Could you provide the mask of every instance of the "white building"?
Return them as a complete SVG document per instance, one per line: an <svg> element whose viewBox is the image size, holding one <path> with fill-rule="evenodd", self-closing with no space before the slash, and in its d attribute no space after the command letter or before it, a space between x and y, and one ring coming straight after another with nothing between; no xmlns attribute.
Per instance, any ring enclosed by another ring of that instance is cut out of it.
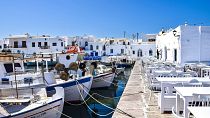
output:
<svg viewBox="0 0 210 118"><path fill-rule="evenodd" d="M141 58L144 57L148 58L149 57L155 57L156 55L156 46L155 41L150 41L145 42L137 43L132 43L131 46L131 57L135 59Z"/></svg>
<svg viewBox="0 0 210 118"><path fill-rule="evenodd" d="M178 26L177 28L168 30L169 31L161 31L156 37L157 57L161 60L173 62L180 64L184 65L182 64L189 62L195 62L210 61L210 55L209 51L210 49L210 26L191 26L184 24L186 25Z"/></svg>
<svg viewBox="0 0 210 118"><path fill-rule="evenodd" d="M35 54L46 53L61 52L65 50L64 47L66 46L64 45L65 41L64 38L60 37L51 37L47 35L37 36L31 36L28 34L24 34L26 35L13 35L8 37L3 40L8 43L6 43L7 47L3 49L9 49L13 52L11 53L19 53L30 54L37 53Z"/></svg>
<svg viewBox="0 0 210 118"><path fill-rule="evenodd" d="M76 44L80 46L80 47L85 49L86 45L87 47L89 42L95 42L93 41L98 40L92 35L83 35L85 36L81 36L69 37L65 37L67 38L66 45L69 46Z"/></svg>
<svg viewBox="0 0 210 118"><path fill-rule="evenodd" d="M112 55L110 56L117 55L130 55L130 40L122 38L120 39L108 39L106 45L106 55Z"/></svg>
<svg viewBox="0 0 210 118"><path fill-rule="evenodd" d="M105 53L106 49L106 40L104 39L97 39L99 40L95 40L90 42L86 42L87 44L85 48L87 53L90 55L95 56L102 56L106 55L106 51Z"/></svg>

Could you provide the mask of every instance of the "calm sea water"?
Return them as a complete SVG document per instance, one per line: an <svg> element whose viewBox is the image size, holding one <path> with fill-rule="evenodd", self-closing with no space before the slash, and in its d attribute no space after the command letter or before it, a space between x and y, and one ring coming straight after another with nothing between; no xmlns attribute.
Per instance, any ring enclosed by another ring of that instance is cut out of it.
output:
<svg viewBox="0 0 210 118"><path fill-rule="evenodd" d="M91 98L87 100L87 104L77 105L71 105L67 103L65 103L63 111L63 113L73 118L109 118L111 117L113 113L110 112L114 111L102 105L95 100ZM94 94L96 95L92 96L102 103L112 108L116 108L117 104L119 101L120 97L122 94L124 90L124 88L130 75L131 69L126 69L125 71L125 75L122 74L117 77L115 77L113 84L109 87L108 88L92 89L90 90L90 94L96 93ZM109 113L112 113L108 115L106 116L100 116L93 113L90 109L94 110L97 114L104 115ZM67 118L64 116L62 116L62 118ZM88 104L89 108L87 106Z"/></svg>

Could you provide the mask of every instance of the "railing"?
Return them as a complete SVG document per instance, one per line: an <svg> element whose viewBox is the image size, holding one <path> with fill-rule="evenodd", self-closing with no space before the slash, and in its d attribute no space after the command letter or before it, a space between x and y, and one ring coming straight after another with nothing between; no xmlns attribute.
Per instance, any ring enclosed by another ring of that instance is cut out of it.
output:
<svg viewBox="0 0 210 118"><path fill-rule="evenodd" d="M27 48L27 46L6 46L3 48Z"/></svg>
<svg viewBox="0 0 210 118"><path fill-rule="evenodd" d="M50 49L50 46L40 46L41 49Z"/></svg>
<svg viewBox="0 0 210 118"><path fill-rule="evenodd" d="M44 85L44 82L43 77L37 77L31 78L33 77L29 78L31 77L25 77L25 78L21 80L15 80L17 81L12 80L14 81L5 80L1 80L0 83L0 87L3 88L15 88L17 83L17 87L30 87L34 85ZM4 79L10 79L8 78L4 77L6 78Z"/></svg>

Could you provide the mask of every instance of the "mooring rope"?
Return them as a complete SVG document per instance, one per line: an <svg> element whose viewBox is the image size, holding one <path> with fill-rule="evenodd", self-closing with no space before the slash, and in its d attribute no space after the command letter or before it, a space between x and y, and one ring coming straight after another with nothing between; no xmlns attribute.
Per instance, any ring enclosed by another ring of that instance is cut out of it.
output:
<svg viewBox="0 0 210 118"><path fill-rule="evenodd" d="M68 105L78 106L82 105L90 99L92 97L89 97L85 100L82 101L84 102L76 104L68 102L69 101L65 101L65 103L70 104Z"/></svg>
<svg viewBox="0 0 210 118"><path fill-rule="evenodd" d="M116 110L120 111L119 112L132 118L136 118L135 117L129 114L118 108L115 109L106 105L94 98L94 97L84 90L84 92L85 92L94 100L103 106L108 108L112 110L113 110L113 111L105 115L102 115L97 113L90 108L89 107L86 103L85 101L85 105L89 108L88 109L92 110L90 111L97 115L100 116L108 116L108 114L110 114L114 112ZM81 93L80 92L79 87L78 89L78 85L77 88L83 100L84 100L84 99ZM79 83L75 78L77 85ZM81 86L80 83L79 86ZM83 83L82 85L84 86Z"/></svg>
<svg viewBox="0 0 210 118"><path fill-rule="evenodd" d="M85 105L87 106L90 111L96 115L103 117L107 116L113 113L115 111L112 111L106 114L102 114L104 115L96 113L95 111L90 108L84 99L83 96L80 91L77 85L77 88L81 97L84 101ZM94 99L91 95L84 90L90 97ZM76 83L81 86L77 80L76 79ZM102 105L108 108L107 106L102 103ZM109 107L112 109L114 108ZM101 103L98 101L97 101L97 102ZM83 84L83 86L84 86L84 85Z"/></svg>

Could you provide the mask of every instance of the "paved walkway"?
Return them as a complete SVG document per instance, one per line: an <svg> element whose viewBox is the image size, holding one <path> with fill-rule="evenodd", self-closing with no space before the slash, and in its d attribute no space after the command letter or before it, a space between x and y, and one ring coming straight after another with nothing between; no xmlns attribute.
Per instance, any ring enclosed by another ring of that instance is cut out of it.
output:
<svg viewBox="0 0 210 118"><path fill-rule="evenodd" d="M141 69L141 65L139 61L137 61L134 66L132 71L125 89L124 90L124 91L115 111L112 117L115 118L173 118L172 114L161 114L157 105L157 93L151 93L147 86L148 85L145 78L143 73Z"/></svg>

